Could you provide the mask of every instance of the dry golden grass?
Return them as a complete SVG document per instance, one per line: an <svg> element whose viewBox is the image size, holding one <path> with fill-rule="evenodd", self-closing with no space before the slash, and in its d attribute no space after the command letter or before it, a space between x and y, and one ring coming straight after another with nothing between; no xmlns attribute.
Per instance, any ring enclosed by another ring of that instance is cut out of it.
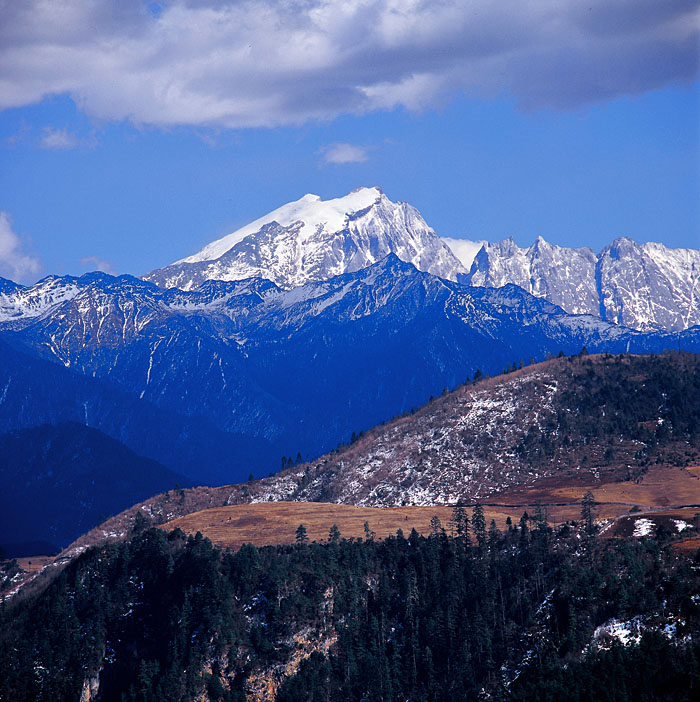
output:
<svg viewBox="0 0 700 702"><path fill-rule="evenodd" d="M284 502L266 502L208 509L185 516L164 524L162 528L170 530L178 527L190 534L199 531L217 545L235 548L245 543L251 543L257 546L294 543L296 530L301 523L305 525L310 541L323 541L327 539L331 526L336 523L343 537L364 537L364 523L368 522L371 530L375 532L377 538L384 538L395 533L400 528L407 537L413 527L424 536L430 533L429 522L433 516L438 516L444 528L448 530L453 508L444 506L426 507L374 508L324 503ZM501 529L505 526L506 512L496 509L485 508L487 522L494 518Z"/></svg>
<svg viewBox="0 0 700 702"><path fill-rule="evenodd" d="M700 466L682 468L663 466L652 466L640 482L622 481L608 482L596 481L575 485L557 484L556 479L548 479L533 488L517 489L505 492L488 500L513 504L533 504L539 501L548 506L550 520L557 522L578 518L580 514L580 501L586 491L590 490L598 504L596 510L599 518L611 518L625 514L635 505L644 510L651 510L678 505L700 504Z"/></svg>
<svg viewBox="0 0 700 702"><path fill-rule="evenodd" d="M235 548L244 543L251 543L257 546L294 543L296 528L303 523L311 541L326 541L331 525L337 524L343 537L364 537L365 520L380 539L395 534L400 527L407 536L413 528L423 535L430 533L429 521L435 514L448 531L452 506L375 508L312 502L265 502L207 509L168 522L161 528L170 529L178 527L190 535L199 531L218 545ZM680 505L700 503L700 467L687 468L652 467L640 483L626 482L600 483L596 485L559 485L551 481L534 488L509 491L487 499L494 506L484 505L487 524L493 518L502 530L509 515L516 522L525 510L532 514L538 502L543 506L551 524L580 519L580 501L587 490L591 490L597 502L596 513L599 519L620 518L630 514L630 509L636 505L644 512ZM678 515L690 520L698 508L666 510L658 514Z"/></svg>
<svg viewBox="0 0 700 702"><path fill-rule="evenodd" d="M55 560L55 556L32 556L30 557L24 557L16 559L19 566L23 571L30 573L38 571Z"/></svg>
<svg viewBox="0 0 700 702"><path fill-rule="evenodd" d="M651 468L640 483L618 482L603 484L591 490L598 501L603 502L616 502L642 506L659 507L693 503L700 503L700 478L692 471L698 471L700 468L686 469L670 467ZM563 496L576 494L571 488L566 488L554 492Z"/></svg>

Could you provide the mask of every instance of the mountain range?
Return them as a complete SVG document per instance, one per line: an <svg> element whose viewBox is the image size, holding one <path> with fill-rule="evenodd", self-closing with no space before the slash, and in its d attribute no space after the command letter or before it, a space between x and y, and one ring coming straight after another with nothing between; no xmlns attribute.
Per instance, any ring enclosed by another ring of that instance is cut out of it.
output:
<svg viewBox="0 0 700 702"><path fill-rule="evenodd" d="M527 249L519 248L511 238L497 243L485 243L474 257L469 272L462 280L472 285L500 287L508 283L515 283L535 296L544 298L575 314L592 314L612 323L640 330L660 329L678 331L700 324L700 251L689 249L670 249L659 243L639 244L627 237L616 239L597 255L589 248L567 248L550 244L540 237Z"/></svg>
<svg viewBox="0 0 700 702"><path fill-rule="evenodd" d="M573 313L596 315L609 322L640 330L679 331L700 323L700 251L689 249L671 249L659 243L638 244L629 238L617 238L597 255L589 248L570 248L553 245L540 238L528 249L519 248L512 239L491 243L439 237L413 206L403 202L393 203L378 187L357 189L346 196L326 201L310 193L269 213L237 231L211 243L197 253L143 276L162 287L192 290L207 280L237 280L262 276L284 289L324 280L371 265L390 253L424 271L452 281L460 280L474 286L502 287L510 282Z"/></svg>
<svg viewBox="0 0 700 702"><path fill-rule="evenodd" d="M391 254L372 266L286 291L259 277L242 281L209 281L195 290L165 289L132 277L90 274L77 278L52 278L3 294L0 334L16 351L63 365L75 377L99 380L137 403L205 424L219 432L232 433L278 450L274 463L264 451L257 465L193 461L190 466L176 465L158 449L145 449L119 428L116 437L140 453L196 480L219 481L277 468L280 454L307 456L328 450L351 435L422 403L446 387L454 387L479 369L489 375L516 364L559 352L604 351L656 352L669 348L698 349L700 328L679 334L641 333L585 315L572 315L512 284L500 288L472 287L420 271ZM17 428L47 421L45 405L26 402L12 425ZM105 422L92 417L86 404L84 423ZM13 387L7 368L2 386ZM249 456L244 439L238 455ZM8 398L0 392L0 413Z"/></svg>

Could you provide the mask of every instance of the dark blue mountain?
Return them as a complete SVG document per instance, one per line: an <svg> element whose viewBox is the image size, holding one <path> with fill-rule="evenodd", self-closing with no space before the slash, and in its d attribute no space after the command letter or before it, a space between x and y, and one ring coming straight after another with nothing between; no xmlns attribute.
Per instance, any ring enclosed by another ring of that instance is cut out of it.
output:
<svg viewBox="0 0 700 702"><path fill-rule="evenodd" d="M137 454L157 461L180 474L197 477L200 482L236 482L247 478L251 469L270 464L278 454L265 440L220 430L209 419L179 414L176 408L157 405L105 379L81 374L56 362L36 357L0 341L0 433L47 424L75 422L97 429L128 447Z"/></svg>
<svg viewBox="0 0 700 702"><path fill-rule="evenodd" d="M188 480L153 461L139 456L100 431L72 422L52 426L45 425L0 435L0 545L9 556L45 554L49 544L55 550L65 547L79 536L114 514L157 493L190 485ZM32 542L41 548L31 548Z"/></svg>
<svg viewBox="0 0 700 702"><path fill-rule="evenodd" d="M538 360L549 354L579 352L584 345L592 352L655 352L681 345L686 350L700 350L700 329L696 327L680 334L641 333L584 315L572 315L512 284L498 289L468 287L421 272L391 255L371 267L283 292L270 282L258 278L233 282L209 281L194 291L164 290L133 277L92 274L78 278L51 278L0 298L0 331L13 345L60 364L85 377L100 379L133 399L216 428L222 434L238 433L244 450L252 440L273 446L274 455L318 454L349 438L350 434L425 402L431 396L472 376L477 368L492 374L521 361ZM247 466L256 473L279 467L279 459L261 454ZM212 479L212 471L195 461L190 470L177 469L196 479ZM173 469L173 460L139 449Z"/></svg>

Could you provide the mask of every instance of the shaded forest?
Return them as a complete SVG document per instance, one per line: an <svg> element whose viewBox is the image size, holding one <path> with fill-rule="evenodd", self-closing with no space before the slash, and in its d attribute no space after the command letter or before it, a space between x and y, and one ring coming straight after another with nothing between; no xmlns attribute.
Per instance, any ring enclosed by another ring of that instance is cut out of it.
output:
<svg viewBox="0 0 700 702"><path fill-rule="evenodd" d="M153 529L140 519L130 541L89 550L66 567L40 595L4 604L0 610L0 700L77 700L89 679L99 680L98 701L128 702L204 699L234 701L253 699L252 681L288 661L302 648L301 664L276 688L279 702L329 700L550 700L693 700L700 696L700 556L683 555L655 539L607 539L596 536L590 519L553 529L542 515L523 517L503 532L485 522L479 505L470 512L456 507L449 525L434 518L429 538L411 532L376 542L368 525L365 539L347 540L334 528L324 543L308 543L302 528L296 545L258 548L248 545L235 552L221 551L201 536ZM642 621L640 640L625 646L610 639L592 643L595 629L613 618L627 622Z"/></svg>

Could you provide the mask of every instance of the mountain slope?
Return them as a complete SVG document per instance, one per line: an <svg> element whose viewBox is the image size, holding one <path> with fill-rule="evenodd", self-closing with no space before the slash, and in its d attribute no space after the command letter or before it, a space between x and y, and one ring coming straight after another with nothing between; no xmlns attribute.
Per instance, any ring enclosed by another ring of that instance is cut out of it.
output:
<svg viewBox="0 0 700 702"><path fill-rule="evenodd" d="M700 324L700 251L688 249L670 249L658 243L639 244L628 238L619 238L604 248L597 257L590 248L574 249L551 245L540 237L533 245L526 249L519 248L512 239L485 244L475 256L469 272L463 279L467 284L499 287L512 282L538 297L542 297L570 312L596 315L609 322L640 330L681 330Z"/></svg>
<svg viewBox="0 0 700 702"><path fill-rule="evenodd" d="M147 274L144 278L166 288L175 287L191 291L207 280L238 280L259 276L270 280L286 289L365 268L392 253L420 270L453 280L466 270L444 242L430 229L416 209L406 203L393 203L377 187L357 189L344 197L326 201L309 193L296 202L289 203L233 233L204 247L200 252L166 267Z"/></svg>
<svg viewBox="0 0 700 702"><path fill-rule="evenodd" d="M105 379L81 374L72 369L30 354L27 348L23 352L3 342L0 336L0 427L6 432L47 424L75 422L97 429L123 444L139 455L147 457L193 479L222 483L245 479L259 461L269 463L279 455L264 440L218 429L211 421L201 417L186 415L182 407L160 406Z"/></svg>
<svg viewBox="0 0 700 702"><path fill-rule="evenodd" d="M591 483L606 475L608 479L634 480L643 476L650 463L684 466L700 458L700 355L668 354L661 356L579 356L557 359L475 384L466 385L408 415L371 430L348 447L245 488L243 501L304 500L375 506L453 504L460 500L472 502L514 487L530 486L555 475L562 484Z"/></svg>
<svg viewBox="0 0 700 702"><path fill-rule="evenodd" d="M588 490L600 491L600 502L607 505L605 516L618 516L637 503L651 506L697 505L700 485L700 354L670 353L657 356L612 355L560 357L492 378L470 382L416 410L360 434L351 443L313 461L244 484L186 490L182 502L161 494L126 511L74 543L66 553L70 556L87 546L105 542L104 529L122 539L129 531L137 514L146 514L155 525L210 508L252 503L307 501L376 507L424 506L482 501L516 517L526 508L530 511L536 501L550 502L563 521L579 517L581 496Z"/></svg>
<svg viewBox="0 0 700 702"><path fill-rule="evenodd" d="M184 487L190 484L188 480L155 462L137 455L118 442L99 431L73 422L53 426L47 425L0 435L0 544L9 555L28 555L17 551L21 542L48 542L61 549L110 515L178 484Z"/></svg>

